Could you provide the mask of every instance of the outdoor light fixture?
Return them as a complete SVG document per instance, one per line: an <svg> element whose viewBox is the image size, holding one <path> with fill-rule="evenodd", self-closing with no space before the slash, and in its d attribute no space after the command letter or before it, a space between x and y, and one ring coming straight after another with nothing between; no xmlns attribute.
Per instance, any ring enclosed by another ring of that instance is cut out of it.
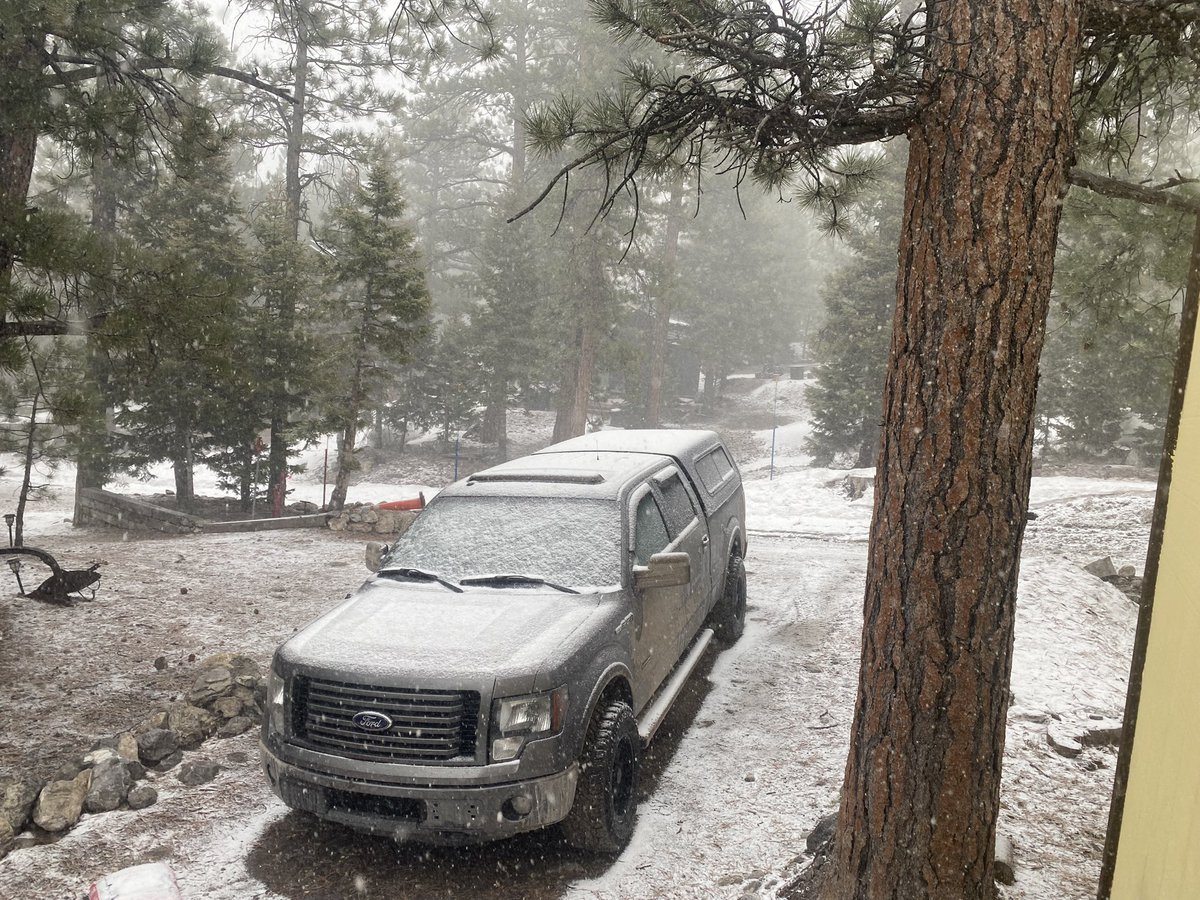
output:
<svg viewBox="0 0 1200 900"><path fill-rule="evenodd" d="M8 527L9 537L9 546L13 547L13 527L15 522L16 516L14 513L4 514L4 519ZM10 560L10 564L14 561Z"/></svg>
<svg viewBox="0 0 1200 900"><path fill-rule="evenodd" d="M20 574L22 566L20 558L15 556L11 556L7 560L8 565L16 578L21 596L25 596L25 592ZM6 515L5 518L7 519L10 517ZM9 525L11 530L11 521Z"/></svg>

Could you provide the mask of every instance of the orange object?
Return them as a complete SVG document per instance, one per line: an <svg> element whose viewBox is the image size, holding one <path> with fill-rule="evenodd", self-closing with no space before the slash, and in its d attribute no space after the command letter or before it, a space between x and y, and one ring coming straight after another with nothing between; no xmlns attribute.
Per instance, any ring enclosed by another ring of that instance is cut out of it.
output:
<svg viewBox="0 0 1200 900"><path fill-rule="evenodd" d="M378 505L378 509L391 510L418 510L423 509L426 504L423 492L420 492L417 498L411 499L385 502Z"/></svg>

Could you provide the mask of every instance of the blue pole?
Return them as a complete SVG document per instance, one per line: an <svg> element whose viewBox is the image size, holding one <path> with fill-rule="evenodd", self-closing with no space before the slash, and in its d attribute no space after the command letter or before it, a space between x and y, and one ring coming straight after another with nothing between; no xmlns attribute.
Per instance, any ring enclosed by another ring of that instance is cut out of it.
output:
<svg viewBox="0 0 1200 900"><path fill-rule="evenodd" d="M458 480L460 450L461 434L460 432L456 437L455 447L454 468L454 481Z"/></svg>

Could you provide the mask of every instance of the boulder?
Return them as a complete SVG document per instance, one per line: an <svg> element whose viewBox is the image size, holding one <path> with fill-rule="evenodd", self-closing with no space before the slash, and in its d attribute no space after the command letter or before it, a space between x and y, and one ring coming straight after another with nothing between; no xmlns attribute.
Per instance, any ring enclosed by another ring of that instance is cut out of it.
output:
<svg viewBox="0 0 1200 900"><path fill-rule="evenodd" d="M183 759L183 752L180 750L176 750L153 766L154 771L160 773L165 773L181 763Z"/></svg>
<svg viewBox="0 0 1200 900"><path fill-rule="evenodd" d="M51 781L41 791L33 812L33 822L43 829L52 832L64 832L78 822L83 810L83 805L90 786L92 771L85 768L73 780Z"/></svg>
<svg viewBox="0 0 1200 900"><path fill-rule="evenodd" d="M1106 557L1096 560L1084 567L1085 571L1099 578L1104 579L1117 576L1117 571L1110 557Z"/></svg>
<svg viewBox="0 0 1200 900"><path fill-rule="evenodd" d="M874 478L854 475L847 475L842 482L842 487L845 494L852 500L856 500L862 498L869 491L873 490L874 482Z"/></svg>
<svg viewBox="0 0 1200 900"><path fill-rule="evenodd" d="M143 780L146 776L147 772L145 765L138 760L130 760L123 763L132 780L137 781Z"/></svg>
<svg viewBox="0 0 1200 900"><path fill-rule="evenodd" d="M196 706L204 706L219 698L228 694L233 688L233 673L227 668L219 666L218 667L203 669L198 674L186 696L187 702Z"/></svg>
<svg viewBox="0 0 1200 900"><path fill-rule="evenodd" d="M123 762L117 758L97 764L92 770L91 783L84 801L84 809L91 814L116 810L124 801L133 784L133 780Z"/></svg>
<svg viewBox="0 0 1200 900"><path fill-rule="evenodd" d="M6 823L14 834L20 832L28 823L33 807L42 788L41 783L31 778L13 777L0 778L0 822Z"/></svg>
<svg viewBox="0 0 1200 900"><path fill-rule="evenodd" d="M138 737L139 759L148 765L156 764L177 751L179 747L179 739L175 732L165 728L157 728L146 732Z"/></svg>
<svg viewBox="0 0 1200 900"><path fill-rule="evenodd" d="M125 732L116 737L116 749L118 754L123 760L130 761L137 761L139 757L139 753L137 739L135 735L129 732Z"/></svg>
<svg viewBox="0 0 1200 900"><path fill-rule="evenodd" d="M217 719L205 709L186 703L173 703L168 709L168 728L177 734L179 747L186 750L195 750L210 736L214 733L219 723Z"/></svg>
<svg viewBox="0 0 1200 900"><path fill-rule="evenodd" d="M1082 746L1080 742L1068 734L1058 722L1050 722L1047 727L1046 735L1048 744L1059 754L1068 758L1077 757L1082 751Z"/></svg>
<svg viewBox="0 0 1200 900"><path fill-rule="evenodd" d="M1118 571L1117 575L1123 578L1131 578L1136 577L1136 568L1132 565L1122 566Z"/></svg>
<svg viewBox="0 0 1200 900"><path fill-rule="evenodd" d="M1123 731L1123 723L1118 720L1103 719L1089 722L1080 738L1080 742L1086 746L1119 746Z"/></svg>
<svg viewBox="0 0 1200 900"><path fill-rule="evenodd" d="M2 859L7 855L15 840L15 832L6 820L0 819L0 859Z"/></svg>
<svg viewBox="0 0 1200 900"><path fill-rule="evenodd" d="M189 786L195 786L212 781L220 771L220 766L213 761L203 758L195 758L183 763L176 777L182 783Z"/></svg>
<svg viewBox="0 0 1200 900"><path fill-rule="evenodd" d="M106 747L91 751L83 757L84 766L88 768L93 768L103 763L117 761L121 758L115 749Z"/></svg>
<svg viewBox="0 0 1200 900"><path fill-rule="evenodd" d="M243 709L243 701L235 697L230 696L221 698L215 701L212 705L212 712L224 720L229 720L239 716Z"/></svg>
<svg viewBox="0 0 1200 900"><path fill-rule="evenodd" d="M838 816L838 812L832 812L819 819L816 825L806 838L806 848L810 854L815 854L828 844L833 836Z"/></svg>
<svg viewBox="0 0 1200 900"><path fill-rule="evenodd" d="M132 730L132 734L137 740L146 732L157 729L165 729L167 726L167 713L164 711L159 711L144 719L135 726Z"/></svg>
<svg viewBox="0 0 1200 900"><path fill-rule="evenodd" d="M59 766L48 780L53 781L69 781L73 779L82 771L90 767L84 761L84 755L77 754L69 757L63 762Z"/></svg>
<svg viewBox="0 0 1200 900"><path fill-rule="evenodd" d="M127 804L131 810L138 810L146 808L152 805L157 801L158 795L156 789L149 785L138 785L130 790L126 799Z"/></svg>
<svg viewBox="0 0 1200 900"><path fill-rule="evenodd" d="M1015 869L1013 859L1013 850L1011 842L1007 837L997 833L995 840L995 849L993 867L993 877L995 881L1005 885L1012 885L1015 881Z"/></svg>
<svg viewBox="0 0 1200 900"><path fill-rule="evenodd" d="M249 730L254 726L254 722L247 716L237 716L224 723L217 732L218 738L230 738L241 734Z"/></svg>

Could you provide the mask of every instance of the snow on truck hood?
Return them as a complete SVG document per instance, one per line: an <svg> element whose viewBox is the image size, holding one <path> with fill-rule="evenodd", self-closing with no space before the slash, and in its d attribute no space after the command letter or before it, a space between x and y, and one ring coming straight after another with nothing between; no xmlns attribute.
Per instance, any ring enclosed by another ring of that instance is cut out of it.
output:
<svg viewBox="0 0 1200 900"><path fill-rule="evenodd" d="M397 679L413 686L436 686L450 681L536 674L553 652L597 610L601 593L569 594L543 589L470 587L461 595L438 585L372 578L342 604L307 626L280 648L286 662L337 672L340 676Z"/></svg>

